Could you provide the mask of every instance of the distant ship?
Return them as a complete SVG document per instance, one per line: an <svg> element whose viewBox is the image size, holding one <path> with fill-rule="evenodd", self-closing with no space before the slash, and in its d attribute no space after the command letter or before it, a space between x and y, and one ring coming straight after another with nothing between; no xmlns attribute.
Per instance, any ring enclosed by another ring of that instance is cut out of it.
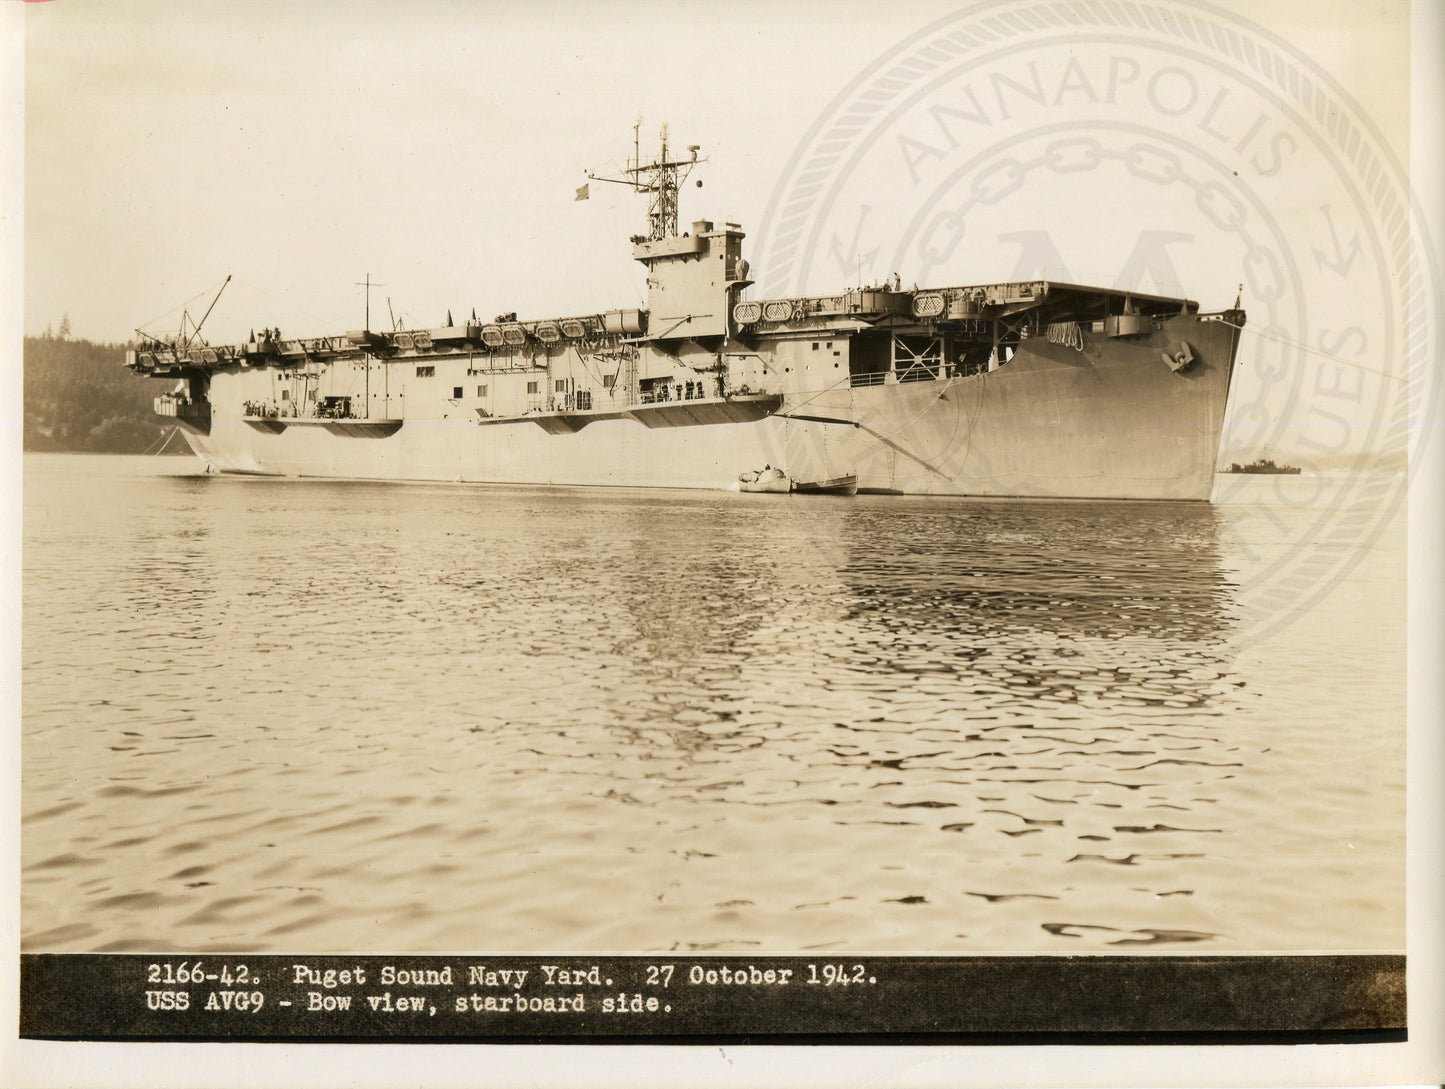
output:
<svg viewBox="0 0 1445 1089"><path fill-rule="evenodd" d="M1301 473L1301 468L1277 464L1271 460L1262 458L1247 464L1231 463L1226 472L1236 474L1272 474L1297 475Z"/></svg>
<svg viewBox="0 0 1445 1089"><path fill-rule="evenodd" d="M196 454L217 472L365 479L736 489L741 475L775 465L803 487L848 481L847 493L1209 500L1243 313L1238 307L1204 314L1193 300L1043 280L904 289L899 278L819 296L754 299L739 225L699 220L679 234L678 191L698 156L670 157L664 127L660 155L645 164L638 153L618 176L587 178L627 185L649 198L648 231L632 237L633 255L647 270L647 306L524 321L509 313L421 330L376 331L367 327L341 334L296 338L270 328L235 345L208 345L186 316L176 337L148 339L126 359L135 374L178 378L174 392L156 399L156 412L174 419Z"/></svg>

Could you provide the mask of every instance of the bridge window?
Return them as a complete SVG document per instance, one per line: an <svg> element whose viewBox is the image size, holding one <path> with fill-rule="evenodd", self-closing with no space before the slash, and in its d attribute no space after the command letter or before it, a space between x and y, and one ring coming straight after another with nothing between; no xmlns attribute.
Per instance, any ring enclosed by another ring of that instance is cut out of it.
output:
<svg viewBox="0 0 1445 1089"><path fill-rule="evenodd" d="M564 379L558 379L554 381L554 392L561 393L566 392L567 386L567 381Z"/></svg>
<svg viewBox="0 0 1445 1089"><path fill-rule="evenodd" d="M453 399L460 400L464 394L463 387L454 387L453 395Z"/></svg>
<svg viewBox="0 0 1445 1089"><path fill-rule="evenodd" d="M483 398L487 396L487 385L477 385L477 392L476 396L479 398Z"/></svg>
<svg viewBox="0 0 1445 1089"><path fill-rule="evenodd" d="M434 377L435 371L435 366L416 366L416 377L425 378Z"/></svg>
<svg viewBox="0 0 1445 1089"><path fill-rule="evenodd" d="M527 382L527 393L530 395L537 395L540 391L540 386L539 381L534 381Z"/></svg>

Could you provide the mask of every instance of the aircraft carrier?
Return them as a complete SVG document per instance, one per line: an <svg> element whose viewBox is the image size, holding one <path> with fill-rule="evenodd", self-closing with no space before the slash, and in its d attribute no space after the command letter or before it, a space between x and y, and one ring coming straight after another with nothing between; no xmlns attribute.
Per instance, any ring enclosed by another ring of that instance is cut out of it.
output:
<svg viewBox="0 0 1445 1089"><path fill-rule="evenodd" d="M648 195L647 232L632 237L632 256L646 268L647 306L519 320L514 312L422 329L359 330L296 338L267 327L237 345L209 345L186 317L177 336L147 338L126 360L135 374L177 378L175 391L156 399L156 412L174 419L195 452L213 471L328 478L723 489L768 466L802 487L856 478L856 493L1208 501L1244 311L1201 312L1196 301L1040 279L904 289L897 278L824 295L755 299L739 225L699 219L680 231L677 194L698 155L670 156L664 131L661 154L647 163L637 154L617 177L589 176Z"/></svg>

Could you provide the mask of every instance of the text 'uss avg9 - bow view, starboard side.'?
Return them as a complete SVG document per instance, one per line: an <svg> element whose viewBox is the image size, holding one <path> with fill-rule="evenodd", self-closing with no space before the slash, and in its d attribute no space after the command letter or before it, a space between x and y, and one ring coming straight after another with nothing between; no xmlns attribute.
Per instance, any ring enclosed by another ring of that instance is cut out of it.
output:
<svg viewBox="0 0 1445 1089"><path fill-rule="evenodd" d="M588 179L627 185L649 198L648 231L632 237L633 255L646 269L646 307L520 320L512 313L422 330L361 330L295 339L269 328L236 345L208 345L184 319L178 337L150 337L126 359L137 375L178 378L174 392L156 399L156 412L174 419L195 453L218 472L357 479L702 488L789 492L1187 500L1209 500L1244 311L1201 312L1196 301L1044 280L905 289L898 278L818 296L754 299L739 225L699 220L679 231L678 189L699 158L669 156L665 129L659 156L647 163L637 154L619 176Z"/></svg>

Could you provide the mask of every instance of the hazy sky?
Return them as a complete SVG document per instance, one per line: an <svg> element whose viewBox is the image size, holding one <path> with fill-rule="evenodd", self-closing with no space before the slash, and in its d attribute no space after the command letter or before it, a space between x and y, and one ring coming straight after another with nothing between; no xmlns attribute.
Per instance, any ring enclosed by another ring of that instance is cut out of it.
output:
<svg viewBox="0 0 1445 1089"><path fill-rule="evenodd" d="M639 304L645 286L626 239L644 225L642 197L593 182L591 201L572 200L587 168L606 172L631 152L632 124L641 116L644 151L668 121L676 150L697 142L709 158L683 196L682 216L741 221L760 288L832 292L862 274L938 285L1010 279L1028 252L1052 254L1049 275L1113 284L1150 230L1168 260L1138 287L1187 295L1216 310L1230 304L1253 252L1214 238L1197 187L1142 185L1122 169L1036 174L1015 197L976 211L966 245L929 261L929 232L967 181L948 180L969 149L1020 132L1150 127L1160 145L1210 153L1186 170L1241 176L1282 253L1293 243L1308 301L1273 317L1282 333L1346 355L1358 343L1317 315L1354 307L1388 325L1378 283L1358 284L1371 254L1346 264L1360 225L1280 118L1249 125L1274 107L1238 80L1226 87L1199 58L1174 57L1146 36L1081 34L1040 54L1008 55L917 97L873 130L814 218L807 259L780 270L767 233L770 197L798 190L790 162L858 96L854 81L975 7L942 3L671 3L490 5L448 0L286 3L269 0L64 0L26 6L25 331L38 334L68 314L73 335L109 341L174 330L185 302L199 315L228 273L235 276L205 329L212 341L232 341L265 324L296 334L334 333L363 324L363 278L372 276L371 325L388 326L387 305L407 326L436 326L452 314L551 316ZM1409 5L1402 1L1251 0L1214 6L1174 5L1277 33L1341 85L1401 163L1409 157ZM966 93L982 93L987 120L944 147L937 109L972 108ZM1105 86L1131 63L1143 66L1099 128ZM1345 274L1311 288L1317 248ZM999 84L1000 75L1047 89L1039 104ZM1359 354L1368 358L1383 340L1371 327ZM1047 247L1020 241L1023 230L1047 234ZM1245 291L1252 322L1263 312Z"/></svg>
<svg viewBox="0 0 1445 1089"><path fill-rule="evenodd" d="M75 334L119 339L160 311L237 276L213 320L226 336L255 321L318 333L361 324L363 292L352 285L370 272L412 324L440 324L446 308L516 309L534 315L636 303L641 270L631 259L627 236L643 227L641 199L621 189L574 203L585 169L606 169L632 152L632 124L642 115L646 143L669 120L676 145L700 143L713 161L684 202L683 214L757 218L781 163L847 72L863 67L883 41L925 20L930 11L903 23L861 4L847 21L818 3L775 10L761 4L572 4L169 2L66 0L27 12L27 330L39 331L68 311Z"/></svg>

